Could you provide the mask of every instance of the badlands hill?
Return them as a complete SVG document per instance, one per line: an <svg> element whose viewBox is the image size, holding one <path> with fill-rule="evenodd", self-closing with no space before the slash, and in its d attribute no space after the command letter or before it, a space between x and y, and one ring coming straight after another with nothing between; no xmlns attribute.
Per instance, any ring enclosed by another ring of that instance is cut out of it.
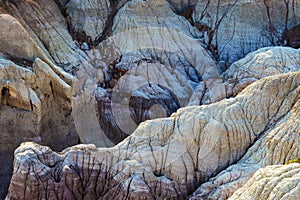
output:
<svg viewBox="0 0 300 200"><path fill-rule="evenodd" d="M0 0L0 137L0 199L300 199L300 0L290 0L133 0Z"/></svg>

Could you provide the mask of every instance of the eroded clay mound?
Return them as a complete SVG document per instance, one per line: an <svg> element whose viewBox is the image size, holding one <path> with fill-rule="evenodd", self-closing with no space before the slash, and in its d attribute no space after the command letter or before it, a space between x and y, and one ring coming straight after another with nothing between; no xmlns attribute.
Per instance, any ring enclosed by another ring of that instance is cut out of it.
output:
<svg viewBox="0 0 300 200"><path fill-rule="evenodd" d="M294 26L299 25L300 13L300 2L297 0L286 1L284 0L274 1L258 0L254 1L244 0L230 0L226 1L212 0L199 0L192 15L192 19L195 24L203 34L204 42L216 57L223 61L231 63L242 58L248 53L263 47L270 46L283 45L287 44L294 47L297 47L298 36L293 33L293 31L286 33L288 29L292 29Z"/></svg>
<svg viewBox="0 0 300 200"><path fill-rule="evenodd" d="M109 6L114 8L119 7L118 11L115 13L113 23L107 24L104 30L108 35L102 37L99 44L87 52L87 59L78 69L76 73L80 83L80 90L74 99L74 112L76 124L82 141L86 143L94 143L98 146L111 146L121 141L135 130L139 123L149 119L169 116L179 108L187 105L195 87L200 81L219 76L220 72L214 60L197 38L198 31L185 19L174 12L167 0L149 1L134 0ZM95 103L97 108L95 111Z"/></svg>
<svg viewBox="0 0 300 200"><path fill-rule="evenodd" d="M195 89L190 99L189 105L197 105L208 104L216 102L226 98L234 97L239 93L247 86L256 81L264 77L290 72L296 71L300 70L300 50L286 47L266 47L250 53L243 58L235 62L224 72L217 78L213 78L200 82Z"/></svg>
<svg viewBox="0 0 300 200"><path fill-rule="evenodd" d="M280 165L268 166L257 171L249 181L240 189L234 193L230 200L239 199L243 199L247 200L254 199L274 199L278 200L289 199L291 200L300 198L300 189L299 185L300 179L299 175L300 173L300 165L298 164Z"/></svg>
<svg viewBox="0 0 300 200"><path fill-rule="evenodd" d="M299 70L299 50L281 47L261 49L234 63L227 69L230 63L261 47L278 44L298 47L299 1L247 1L147 0L109 0L21 0L17 1L0 1L0 97L0 135L0 187L7 187L12 169L13 150L23 141L32 141L49 146L57 151L79 142L92 143L99 147L113 146L131 134L141 121L169 116L180 107L207 104L234 97L248 85L264 77ZM281 137L288 132L285 127L295 123L289 120L290 109L298 106L292 88L299 84L299 75L291 75L260 82L236 98L228 100L209 106L186 108L171 117L142 124L133 136L111 149L80 150L72 148L59 155L43 147L34 145L24 146L15 153L17 159L14 178L10 195L32 199L50 196L54 198L86 196L86 198L124 196L135 198L142 194L149 198L159 197L184 198L221 170L226 169L214 179L231 176L228 166L240 159L252 159L244 169L242 165L232 166L236 173L244 173L243 180L238 177L235 183L229 178L225 190L222 182L208 182L208 187L202 185L206 193L195 193L195 195L217 196L222 192L228 196L249 179L256 170L270 164L281 164L296 155L297 149L277 160L266 159L265 163L254 164L256 159L267 157L261 154L245 153L249 147L261 149L263 135L277 134ZM107 187L99 188L97 180L102 180ZM29 152L30 147L38 157L36 161ZM272 155L269 148L263 148L266 155ZM31 168L25 169L23 163L27 163ZM25 176L30 171L28 184ZM46 156L47 152L55 159ZM211 187L217 188L213 193Z"/></svg>
<svg viewBox="0 0 300 200"><path fill-rule="evenodd" d="M9 15L5 14L0 14L0 24L1 28L0 49L1 53L0 60L0 96L1 100L0 113L0 134L1 138L0 145L0 165L1 169L0 180L1 189L8 187L12 173L13 157L14 150L24 141L33 141L48 145L55 149L60 150L70 145L77 144L78 138L73 120L71 104L72 92L72 76L71 76L56 66L42 49L34 40L27 31L16 19ZM0 192L0 199L2 195Z"/></svg>
<svg viewBox="0 0 300 200"><path fill-rule="evenodd" d="M286 123L290 126L299 127L295 117L299 116L300 78L300 73L296 72L271 77L260 80L249 86L237 97L206 106L183 108L169 118L143 122L133 134L115 147L106 149L102 148L98 149L91 145L84 145L72 147L59 154L53 152L48 148L31 143L26 143L16 150L14 174L9 191L8 199L29 197L34 198L53 198L57 195L61 198L71 198L77 196L84 198L100 198L109 199L122 198L139 199L142 195L145 199L160 198L185 198L189 195L199 186L210 178L232 164L240 160L249 148L247 154L254 155L254 152L250 153L251 148L261 144L263 139L270 137L282 126ZM287 156L282 152L279 157L284 160L289 159L289 150ZM266 157L271 156L274 151L270 152L267 148L262 154L266 153ZM269 142L267 146L271 149L275 147L276 143Z"/></svg>
<svg viewBox="0 0 300 200"><path fill-rule="evenodd" d="M291 160L295 160L300 157L299 138L299 134L300 128L299 124L300 110L300 103L299 99L293 103L294 105L290 112L283 118L270 124L273 128L269 130L263 135L251 146L243 157L236 164L232 165L204 184L199 187L193 194L191 199L226 199L232 195L235 191L246 183L256 171L267 166L287 163ZM258 183L250 187L256 188L259 192L260 187L265 187ZM292 92L299 96L299 87ZM257 198L261 200L266 198Z"/></svg>

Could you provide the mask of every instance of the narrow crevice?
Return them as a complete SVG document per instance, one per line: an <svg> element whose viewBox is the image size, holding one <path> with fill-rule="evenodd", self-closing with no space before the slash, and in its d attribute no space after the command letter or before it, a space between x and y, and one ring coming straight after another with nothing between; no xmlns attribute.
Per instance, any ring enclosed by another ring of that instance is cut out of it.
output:
<svg viewBox="0 0 300 200"><path fill-rule="evenodd" d="M92 38L85 33L85 31L79 32L75 31L71 24L69 16L67 16L66 19L68 30L73 40L75 40L79 43L79 47L83 50L88 50L92 48L93 44ZM86 47L82 44L86 43L87 47Z"/></svg>
<svg viewBox="0 0 300 200"><path fill-rule="evenodd" d="M276 46L275 37L275 36L277 32L277 31L273 23L271 15L271 6L269 4L268 0L264 0L263 2L265 6L266 10L266 12L268 20L268 26L266 27L267 31L269 34L269 39L272 45Z"/></svg>
<svg viewBox="0 0 300 200"><path fill-rule="evenodd" d="M122 56L120 56L120 57L112 62L108 67L106 73L104 73L104 80L98 83L98 86L105 89L110 89L108 90L111 94L113 88L122 76L127 73L128 70L127 70L120 68L117 67L117 64L121 62Z"/></svg>
<svg viewBox="0 0 300 200"><path fill-rule="evenodd" d="M286 45L287 46L297 49L299 49L300 47L300 25L297 25L290 29L285 31L284 32L282 35L282 40L284 40Z"/></svg>
<svg viewBox="0 0 300 200"><path fill-rule="evenodd" d="M192 6L188 6L184 9L181 11L172 7L173 12L178 15L184 17L189 22L191 26L195 27L199 32L204 33L206 32L208 37L208 41L205 43L206 47L207 50L211 53L213 58L217 61L219 61L219 56L217 48L212 44L215 36L215 30L211 27L206 24L202 23L199 21L194 21L193 17L192 17L194 12L195 14L196 10L196 5ZM205 13L208 7L209 3L209 0L207 4L206 4L204 13ZM204 17L202 15L202 17L200 19Z"/></svg>
<svg viewBox="0 0 300 200"><path fill-rule="evenodd" d="M114 21L114 19L117 14L119 10L120 9L124 6L126 2L121 2L114 0L109 0L110 2L110 12L107 18L105 23L104 28L100 36L95 39L92 44L93 47L97 46L99 44L103 41L105 40L112 35L112 29Z"/></svg>
<svg viewBox="0 0 300 200"><path fill-rule="evenodd" d="M195 11L196 5L192 5L194 6L188 6L182 10L179 10L173 7L171 7L174 13L181 16L185 18L189 21L192 26L194 26L194 21L192 17L192 16Z"/></svg>
<svg viewBox="0 0 300 200"><path fill-rule="evenodd" d="M6 106L10 105L8 103L8 99L10 95L9 93L9 89L5 87L3 87L1 91L1 104L4 105L8 105Z"/></svg>
<svg viewBox="0 0 300 200"><path fill-rule="evenodd" d="M31 111L33 111L34 107L33 106L32 100L28 101L30 102Z"/></svg>
<svg viewBox="0 0 300 200"><path fill-rule="evenodd" d="M67 9L66 5L67 5L69 1L64 2L64 4L62 4L62 2L58 0L53 0L54 2L60 10L63 16L66 17L67 15L66 11Z"/></svg>
<svg viewBox="0 0 300 200"><path fill-rule="evenodd" d="M54 93L54 91L52 81L50 81L49 83L49 87L50 85L52 96Z"/></svg>
<svg viewBox="0 0 300 200"><path fill-rule="evenodd" d="M9 60L20 66L31 70L33 69L32 66L34 62L34 59L30 59L22 58L11 55L4 53L2 53L2 55L4 58Z"/></svg>

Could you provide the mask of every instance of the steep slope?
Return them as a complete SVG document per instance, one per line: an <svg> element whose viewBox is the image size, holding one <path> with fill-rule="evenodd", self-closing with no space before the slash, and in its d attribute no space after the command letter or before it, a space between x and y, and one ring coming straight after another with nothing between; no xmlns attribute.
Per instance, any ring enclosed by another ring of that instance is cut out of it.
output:
<svg viewBox="0 0 300 200"><path fill-rule="evenodd" d="M300 50L291 48L284 47L266 47L250 53L243 58L235 62L224 72L217 78L212 78L199 83L193 92L188 105L198 105L214 103L223 99L235 96L240 92L247 86L252 83L264 77L284 73L300 70Z"/></svg>
<svg viewBox="0 0 300 200"><path fill-rule="evenodd" d="M20 145L23 141L33 141L48 145L57 150L61 150L71 145L77 144L78 140L78 136L75 129L73 118L71 114L72 110L71 106L72 90L71 86L73 77L68 74L55 65L47 55L30 36L26 30L16 19L9 15L5 14L0 14L0 24L1 28L0 47L1 54L0 59L0 88L1 92L0 96L1 100L0 113L0 134L1 138L0 145L0 165L1 169L0 180L0 199L3 188L7 188L12 174L13 157L13 153L16 147Z"/></svg>
<svg viewBox="0 0 300 200"><path fill-rule="evenodd" d="M78 94L74 99L74 106L75 119L82 141L88 143L102 140L106 142L97 142L96 146L111 146L119 142L132 133L140 122L159 117L166 117L181 107L186 106L195 87L200 81L219 76L219 71L215 62L207 51L202 46L200 41L196 39L198 31L188 23L186 19L174 13L169 3L165 0L153 1L132 0L127 2L120 7L109 27L109 34L96 46L87 52L87 57L76 73L80 83L80 88ZM90 113L97 116L98 123L92 118ZM86 115L87 106L90 112ZM99 109L95 111L95 103Z"/></svg>
<svg viewBox="0 0 300 200"><path fill-rule="evenodd" d="M109 149L102 148L98 149L91 145L82 145L69 148L58 154L53 152L48 148L32 143L25 143L18 148L15 153L15 162L14 173L7 198L53 198L57 195L61 198L71 198L76 196L83 198L122 198L139 199L142 195L144 199L161 198L184 198L193 192L196 187L225 168L239 160L251 146L247 154L255 158L254 154L263 154L272 159L272 150L277 144L271 142L263 149L249 153L254 148L276 133L284 134L288 127L298 127L300 88L300 73L296 72L266 78L253 83L235 98L225 100L206 106L183 108L169 118L153 120L142 123L134 133L118 145ZM298 150L290 151L282 147L283 151L279 158L285 161L294 156L298 156ZM294 134L295 141L299 139L298 134ZM275 140L282 142L286 140Z"/></svg>
<svg viewBox="0 0 300 200"><path fill-rule="evenodd" d="M216 58L222 61L231 63L242 58L248 53L267 46L284 45L290 40L295 41L295 46L290 43L288 44L296 47L297 34L290 34L294 36L288 39L287 31L297 25L299 25L300 13L300 0L280 0L276 1L262 0L229 0L225 1L217 0L199 0L195 8L192 16L193 22L203 33L204 41Z"/></svg>
<svg viewBox="0 0 300 200"><path fill-rule="evenodd" d="M260 184L260 181L251 177L257 170L265 167L267 168L258 173L266 172L268 168L265 166L283 164L291 160L299 158L300 154L299 141L299 136L300 128L299 123L300 111L299 113L300 100L294 102L294 107L286 116L279 120L274 124L272 129L268 131L255 143L251 147L243 157L237 164L232 165L204 184L194 192L192 199L226 199L232 195L235 191L246 183L245 188L252 184L254 185L249 188L255 188L252 190L257 190L256 198L265 199L268 194L260 190L264 187L268 187L266 185ZM283 188L282 191L287 191L288 189ZM280 169L278 174L283 173ZM253 184L254 181L258 181L257 183ZM280 199L279 197L273 198ZM243 189L244 191L249 189Z"/></svg>
<svg viewBox="0 0 300 200"><path fill-rule="evenodd" d="M278 165L270 166L263 168L256 172L250 180L230 198L231 200L238 199L243 199L247 200L254 199L268 199L266 198L273 199L287 199L291 200L300 198L300 192L299 181L300 183L299 175L300 173L299 168L299 164L291 164L289 165Z"/></svg>
<svg viewBox="0 0 300 200"><path fill-rule="evenodd" d="M113 0L0 0L0 138L0 199L4 197L12 174L13 150L24 141L32 141L51 147L55 152L78 143L92 143L99 147L111 147L130 135L144 120L167 117L180 108L189 105L200 105L214 103L226 98L235 97L248 85L264 77L299 70L300 50L284 47L277 47L260 49L239 60L249 52L265 46L274 45L286 45L299 49L299 0L285 0L275 1L257 0L253 1L243 0ZM178 185L169 187L170 182L164 180L162 174L174 174L166 169L160 169L163 165L159 157L155 154L151 165L156 176L160 176L169 189L165 194L170 195L181 193L183 197L192 192L201 183L238 160L248 149L256 139L258 133L250 133L251 137L243 140L244 144L235 156L221 155L222 161L213 161L211 166L200 166L204 168L200 173L196 166L199 161L185 161L189 165L193 162L194 170L179 177L187 179L181 185L175 180L170 180ZM204 121L218 133L223 134L223 114L210 112L205 109ZM243 180L235 181L241 185L257 170L252 163ZM183 115L180 125L188 135L195 125L182 125L189 116ZM212 158L219 154L215 147L209 146L211 142L208 138L204 138L207 148L213 148ZM218 104L224 111L234 99ZM141 146L139 151L152 150L152 138L148 146ZM157 188L156 195L160 193L159 182L155 181L151 186ZM227 187L226 196L235 191L235 187ZM175 115L167 120L171 124L178 120ZM189 152L193 152L196 146L191 145ZM208 195L214 195L209 189L205 189ZM168 124L165 128L178 130ZM180 139L181 144L188 139ZM266 166L259 163L258 168ZM186 165L177 165L183 169ZM237 119L233 123L241 123ZM280 125L276 123L272 129ZM168 123L157 121L158 124ZM156 130L158 134L164 131ZM284 122L282 129L287 126Z"/></svg>

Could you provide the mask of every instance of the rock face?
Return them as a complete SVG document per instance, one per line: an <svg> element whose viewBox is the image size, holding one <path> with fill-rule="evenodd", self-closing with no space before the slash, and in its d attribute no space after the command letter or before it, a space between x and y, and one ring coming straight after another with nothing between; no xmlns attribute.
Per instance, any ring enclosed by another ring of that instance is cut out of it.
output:
<svg viewBox="0 0 300 200"><path fill-rule="evenodd" d="M12 56L24 58L32 58L38 56L39 52L36 51L37 46L33 40L25 29L16 19L9 15L5 14L1 14L0 16L1 30L1 39L0 37L1 43L1 53L4 53Z"/></svg>
<svg viewBox="0 0 300 200"><path fill-rule="evenodd" d="M278 165L270 166L263 168L256 172L250 180L240 189L236 192L234 194L230 199L268 199L266 198L275 199L300 199L299 186L299 164L291 164L289 165Z"/></svg>
<svg viewBox="0 0 300 200"><path fill-rule="evenodd" d="M211 0L48 0L28 0L2 1L0 4L0 169L0 199L4 198L12 172L13 150L24 141L32 141L40 144L26 143L15 152L16 159L14 174L8 199L21 198L80 198L138 198L142 195L146 198L193 198L228 197L244 184L258 169L275 164L281 164L298 156L298 149L288 153L282 150L281 157L274 161L267 138L271 135L282 138L292 130L299 132L296 126L289 127L297 122L299 74L278 75L299 70L300 62L299 44L299 0L266 1L232 0L227 1ZM96 146L78 146L67 149L57 155L43 144L57 151L79 143L92 143ZM257 50L262 46L286 45L291 47L269 47ZM158 118L162 118L144 123L137 127L141 122ZM271 75L277 75L268 79L258 80ZM294 135L290 137L295 144L297 139ZM195 106L212 103L216 104L199 107ZM184 106L194 106L185 108L171 115ZM282 140L278 143L288 149ZM241 92L246 87L256 81L253 85ZM266 162L255 162L259 158ZM99 149L95 147L113 147ZM263 153L256 149L265 149Z"/></svg>
<svg viewBox="0 0 300 200"><path fill-rule="evenodd" d="M112 148L96 148L92 145L80 145L65 150L59 154L52 152L49 148L30 143L25 143L16 150L14 174L7 198L10 199L30 197L35 198L50 198L61 195L57 198L72 198L72 195L84 198L100 198L109 199L113 196L118 199L122 198L139 199L142 195L144 199L161 198L185 198L194 191L196 187L232 164L238 161L238 167L243 167L252 160L258 165L277 164L299 156L298 144L293 142L299 140L297 132L299 133L300 73L296 72L266 78L253 83L235 98L225 100L206 106L182 108L169 118L143 122L134 133L122 142ZM274 147L280 147L278 157L274 157ZM279 143L290 145L289 149Z"/></svg>
<svg viewBox="0 0 300 200"><path fill-rule="evenodd" d="M187 105L195 87L200 81L219 76L220 72L215 62L210 55L196 38L198 32L188 21L174 13L169 3L165 0L155 1L148 1L134 0L123 4L119 3L119 9L114 18L114 22L110 27L107 23L106 28L110 29L111 35L91 50L87 51L88 57L82 66L76 73L79 78L81 90L75 100L74 112L77 113L76 122L87 122L78 124L80 128L79 134L83 142L88 143L98 141L106 141L96 143L97 146L110 146L121 141L135 130L139 123L148 119L168 116L179 108ZM94 113L93 120L85 120L92 118L85 115L86 106L81 107L77 104L84 105L91 104L90 111ZM98 111L93 109L96 101ZM94 122L97 115L98 123ZM93 72L87 74L86 71Z"/></svg>
<svg viewBox="0 0 300 200"><path fill-rule="evenodd" d="M200 82L195 89L190 99L189 105L198 105L214 103L223 99L235 96L240 92L247 86L252 83L264 77L300 70L300 54L298 50L292 48L272 47L267 47L258 50L254 52L249 53L246 57L235 62L224 72L217 78L208 79L207 81Z"/></svg>
<svg viewBox="0 0 300 200"><path fill-rule="evenodd" d="M90 37L90 41L87 42L91 43L94 40L100 35L101 35L105 27L105 24L109 16L110 10L111 4L110 6L110 1L106 0L91 0L87 1L71 0L65 5L67 9L66 11L69 17L68 18L72 31L73 32L83 36ZM82 38L85 39L87 38Z"/></svg>
<svg viewBox="0 0 300 200"><path fill-rule="evenodd" d="M30 31L31 35L35 40L40 42L38 46L43 46L47 50L54 61L61 65L69 65L69 64L77 61L79 56L77 54L74 50L76 48L75 43L72 38L68 32L64 18L54 1L43 0L41 1L22 0L17 3L11 2L7 3L8 11L14 15L23 25L26 28Z"/></svg>
<svg viewBox="0 0 300 200"><path fill-rule="evenodd" d="M293 102L294 106L292 110L284 117L276 122L271 122L269 126L274 127L270 130L252 145L247 152L238 163L229 167L210 180L206 183L202 185L194 192L193 196L197 199L226 199L232 195L238 188L245 184L248 179L259 169L271 165L283 164L300 156L299 139L299 135L300 127L298 122L300 114L299 103L300 103L299 98L297 101ZM257 190L261 187L265 187L258 185ZM281 199L277 197L274 199Z"/></svg>
<svg viewBox="0 0 300 200"><path fill-rule="evenodd" d="M0 50L2 54L0 60L0 88L1 92L0 123L1 134L0 149L0 165L1 169L0 179L1 189L0 198L3 198L2 189L8 186L12 171L13 153L14 149L24 141L33 141L50 146L55 149L60 150L78 142L78 136L76 132L72 115L71 101L72 95L72 77L56 66L34 40L22 25L16 19L9 15L5 14L0 14L1 37L0 38Z"/></svg>
<svg viewBox="0 0 300 200"><path fill-rule="evenodd" d="M274 1L264 0L260 1L238 0L221 1L217 0L199 0L196 6L193 15L193 20L195 24L203 33L204 41L218 59L231 63L243 57L248 53L262 47L281 44L285 44L287 38L282 37L284 32L292 28L298 24L300 16L300 2L297 0L292 0L288 1L284 0Z"/></svg>
<svg viewBox="0 0 300 200"><path fill-rule="evenodd" d="M138 0L130 1L102 1L94 0L82 2L78 1L28 1L24 0L17 3L13 2L4 2L2 7L22 24L28 33L21 37L27 37L33 41L24 47L29 48L33 43L38 50L32 57L46 57L61 67L66 71L76 76L72 105L76 128L82 142L88 143L93 142L98 146L112 146L128 136L137 126L141 122L147 119L168 116L179 108L188 105L208 104L230 96L235 96L241 89L250 84L249 80L240 84L224 83L223 76L218 76L226 67L226 62L230 63L232 59L238 59L231 55L217 66L214 60L203 46L202 42L214 45L217 35L213 37L211 43L206 40L209 29L214 29L214 33L225 36L222 31L227 31L228 25L233 25L232 20L239 17L241 12L248 14L251 7L256 10L270 6L270 13L280 10L277 4L267 5L260 2L252 3L241 1L219 4L215 1L171 1L163 0L155 1L151 0L145 1ZM298 20L298 3L293 1L290 5L291 13L287 26L288 29L295 24L293 20ZM220 48L229 49L224 47L223 43L233 46L228 41L218 37ZM216 25L213 20L223 18L217 27L208 29L208 23ZM276 18L276 24L271 17L272 23L279 27L285 27L282 23L282 18ZM214 18L216 5L225 17ZM243 52L240 57L254 48L249 44L244 44L248 50ZM245 38L237 38L238 47ZM260 46L266 46L271 44L258 41ZM251 19L242 21L252 26ZM261 36L255 32L252 37L257 38ZM218 59L212 50L207 47L210 52ZM241 53L242 49L234 48ZM266 25L262 25L257 29L261 29ZM280 11L280 17L285 12ZM25 52L20 48L20 54ZM11 53L16 56L19 52ZM199 11L201 7L207 9ZM12 34L8 37L16 37ZM238 30L242 29L239 25Z"/></svg>
<svg viewBox="0 0 300 200"><path fill-rule="evenodd" d="M287 45L292 47L295 48L300 48L300 25L296 26L292 28L286 32L284 34L284 38L286 39Z"/></svg>

